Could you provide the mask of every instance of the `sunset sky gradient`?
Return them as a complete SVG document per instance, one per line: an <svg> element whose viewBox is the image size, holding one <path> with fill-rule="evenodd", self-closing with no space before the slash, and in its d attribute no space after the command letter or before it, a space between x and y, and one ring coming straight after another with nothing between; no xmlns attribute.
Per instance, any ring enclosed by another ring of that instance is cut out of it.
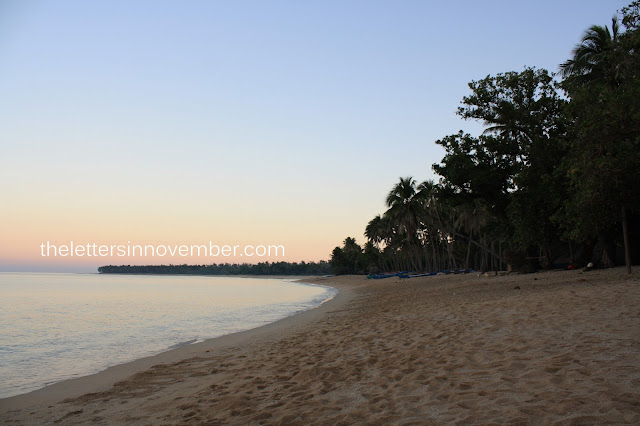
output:
<svg viewBox="0 0 640 426"><path fill-rule="evenodd" d="M41 242L173 244L196 244L214 241L224 244L284 244L288 261L329 259L331 250L349 235L362 242L365 225L376 214L383 212L385 194L400 176L412 175L419 180L435 177L430 167L444 154L433 142L460 129L479 133L479 124L460 120L454 113L471 80L532 65L556 71L589 25L610 23L611 16L629 1L437 2L425 1L26 1L0 1L0 271L64 271L93 272L101 264L209 263L244 259L180 259L41 258Z"/></svg>

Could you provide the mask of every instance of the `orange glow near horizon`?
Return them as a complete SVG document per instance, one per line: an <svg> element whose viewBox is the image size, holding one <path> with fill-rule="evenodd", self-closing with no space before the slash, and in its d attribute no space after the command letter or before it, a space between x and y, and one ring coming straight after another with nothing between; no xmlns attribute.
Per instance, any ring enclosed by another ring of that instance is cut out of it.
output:
<svg viewBox="0 0 640 426"><path fill-rule="evenodd" d="M70 171L50 175L53 165L41 163L40 178L32 176L7 188L4 194L4 207L0 213L0 270L23 270L31 266L41 269L51 266L55 269L80 267L84 270L110 264L158 264L257 263L263 261L288 261L292 262L329 260L332 249L350 235L362 240L361 234L369 217L376 213L343 215L344 211L357 211L355 204L361 200L357 197L347 199L342 195L336 199L330 182L325 187L297 182L288 182L286 177L276 179L283 183L257 182L255 196L218 184L206 190L200 181L193 184L181 177L159 179L155 186L144 181L127 184L122 177L116 183L109 176L91 175L84 181L73 179ZM284 257L124 257L41 257L40 245L48 241L53 244L119 244L184 245L213 243L219 245L282 245L286 248ZM304 189L313 193L305 198L298 196ZM222 182L225 176L213 176L212 181ZM9 165L16 177L20 175L15 165ZM166 189L178 186L177 180L182 181L182 189Z"/></svg>
<svg viewBox="0 0 640 426"><path fill-rule="evenodd" d="M174 207L156 213L156 209L138 209L124 213L113 205L103 210L94 210L80 205L63 209L50 205L43 215L44 206L30 206L26 203L10 205L2 214L2 228L3 243L0 247L0 258L4 264L22 267L33 265L43 268L50 266L55 269L80 267L84 270L112 264L170 264L249 263L287 261L293 262L329 260L332 249L348 235L348 228L363 228L366 222L360 224L348 222L318 209L289 208L281 207L263 215L258 214L252 219L249 215L237 214L235 219L228 213L219 211L210 215L200 209L191 212L188 208L181 208L182 214ZM100 245L164 245L169 246L211 244L222 246L270 245L285 246L285 256L248 257L244 256L127 256L41 256L41 244L67 245L72 241L77 245L95 244ZM308 226L315 223L322 226Z"/></svg>

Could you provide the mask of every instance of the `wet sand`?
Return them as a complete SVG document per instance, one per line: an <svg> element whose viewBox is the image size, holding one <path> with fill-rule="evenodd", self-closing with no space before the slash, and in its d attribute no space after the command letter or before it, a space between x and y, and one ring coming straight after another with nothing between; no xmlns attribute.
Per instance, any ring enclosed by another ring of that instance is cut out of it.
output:
<svg viewBox="0 0 640 426"><path fill-rule="evenodd" d="M261 328L216 339L113 368L94 376L67 381L26 395L0 400L0 420L7 424L263 424L345 424L362 423L391 424L483 423L640 424L640 279L618 268L604 271L568 271L506 276L479 277L475 274L402 279L367 280L362 277L317 278L304 280L339 288L338 298L315 309Z"/></svg>

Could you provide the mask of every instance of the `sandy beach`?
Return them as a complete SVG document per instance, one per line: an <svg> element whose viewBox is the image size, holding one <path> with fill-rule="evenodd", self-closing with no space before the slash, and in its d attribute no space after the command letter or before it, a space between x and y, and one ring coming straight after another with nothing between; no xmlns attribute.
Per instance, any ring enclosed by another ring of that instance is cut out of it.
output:
<svg viewBox="0 0 640 426"><path fill-rule="evenodd" d="M0 400L0 420L6 424L351 424L356 423L389 424L487 423L550 424L640 424L640 280L637 275L627 276L621 268L593 272L569 271L490 277L474 274L402 279L367 280L355 275L304 280L340 289L338 297L318 308L251 331L226 336L118 366L92 376L66 381L29 394Z"/></svg>

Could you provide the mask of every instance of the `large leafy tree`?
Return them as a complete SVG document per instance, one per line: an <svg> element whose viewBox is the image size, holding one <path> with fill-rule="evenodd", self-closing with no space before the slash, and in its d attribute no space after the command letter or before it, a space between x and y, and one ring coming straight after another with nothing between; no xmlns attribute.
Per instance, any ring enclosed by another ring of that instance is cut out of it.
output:
<svg viewBox="0 0 640 426"><path fill-rule="evenodd" d="M563 111L565 103L553 78L546 70L527 68L521 72L508 72L469 83L472 93L464 98L458 113L462 118L480 120L486 127L483 135L476 137L461 132L435 142L445 148L446 154L440 164L435 164L433 168L441 177L442 197L454 200L454 205L463 205L463 211L473 211L478 200L482 200L493 221L503 224L502 229L509 225L511 242L516 245L544 248L557 237L557 226L550 220L564 194L564 185L553 182L557 167L560 163L564 152L565 117ZM502 235L494 235L500 240Z"/></svg>
<svg viewBox="0 0 640 426"><path fill-rule="evenodd" d="M439 192L439 196L442 200L454 205L472 203L476 199L481 199L485 201L494 215L499 216L506 210L509 190L514 189L513 182L517 167L509 156L504 155L502 139L487 135L482 135L477 138L461 132L445 137L435 143L445 148L445 155L440 163L432 166L434 171L441 176Z"/></svg>
<svg viewBox="0 0 640 426"><path fill-rule="evenodd" d="M553 138L562 129L558 120L564 103L558 93L558 88L551 75L545 69L526 68L521 72L506 72L469 83L472 94L463 98L462 105L458 110L458 115L465 119L473 119L481 121L486 127L484 133L499 136L499 144L495 146L492 153L496 156L505 156L515 165L526 166L530 160L532 146L543 140Z"/></svg>
<svg viewBox="0 0 640 426"><path fill-rule="evenodd" d="M640 28L640 1L634 1L626 7L622 8L622 14L623 16L622 21L625 27L631 31L634 31Z"/></svg>

